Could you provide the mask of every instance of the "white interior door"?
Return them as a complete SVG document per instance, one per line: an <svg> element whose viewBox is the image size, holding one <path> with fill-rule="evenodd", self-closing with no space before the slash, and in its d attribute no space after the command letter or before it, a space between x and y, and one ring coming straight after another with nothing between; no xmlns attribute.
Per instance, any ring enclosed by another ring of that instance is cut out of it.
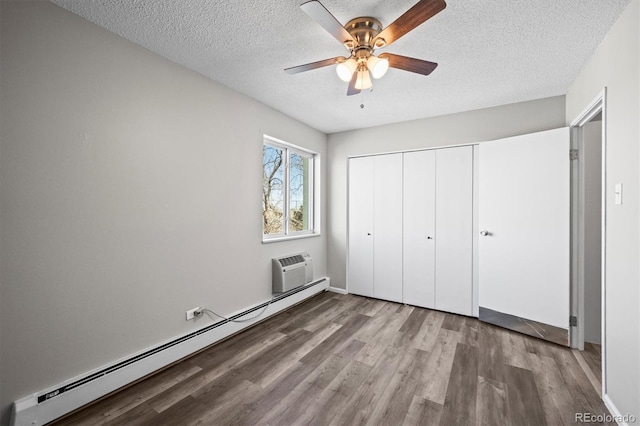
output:
<svg viewBox="0 0 640 426"><path fill-rule="evenodd" d="M391 154L372 157L375 161L374 166L374 193L373 222L374 226L373 239L374 243L373 256L373 276L374 280L373 297L402 303L402 273L403 255L402 248L403 226L402 221L403 171L403 154Z"/></svg>
<svg viewBox="0 0 640 426"><path fill-rule="evenodd" d="M479 243L479 295L480 319L568 346L570 287L570 135L568 127L479 144L479 224L481 232Z"/></svg>
<svg viewBox="0 0 640 426"><path fill-rule="evenodd" d="M403 209L403 303L435 309L435 186L436 150L404 153Z"/></svg>
<svg viewBox="0 0 640 426"><path fill-rule="evenodd" d="M436 186L435 209L436 218L435 253L435 309L471 316L473 311L473 147L466 146L436 150Z"/></svg>
<svg viewBox="0 0 640 426"><path fill-rule="evenodd" d="M350 159L348 173L349 182L348 193L348 277L348 292L356 294L371 297L373 296L373 243L374 175L374 157L363 157Z"/></svg>

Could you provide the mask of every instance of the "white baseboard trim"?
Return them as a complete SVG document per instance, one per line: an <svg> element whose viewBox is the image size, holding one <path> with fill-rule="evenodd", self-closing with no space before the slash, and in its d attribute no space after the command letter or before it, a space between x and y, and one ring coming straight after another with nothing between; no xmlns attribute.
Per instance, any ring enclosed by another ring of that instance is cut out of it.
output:
<svg viewBox="0 0 640 426"><path fill-rule="evenodd" d="M221 321L180 337L165 342L68 380L60 384L17 400L13 403L11 424L16 426L41 425L50 422L120 388L190 355L300 302L330 288L330 279L326 277L284 295L278 296L266 309L264 314L252 321L242 322ZM267 303L266 302L228 316L233 319L250 318Z"/></svg>
<svg viewBox="0 0 640 426"><path fill-rule="evenodd" d="M613 418L607 421L615 421L619 425L624 426L628 426L632 423L636 423L637 419L633 415L627 414L622 414L607 394L603 395L603 401L605 405L610 412Z"/></svg>
<svg viewBox="0 0 640 426"><path fill-rule="evenodd" d="M327 292L328 291L345 295L349 293L344 289L330 286L330 287L327 288Z"/></svg>

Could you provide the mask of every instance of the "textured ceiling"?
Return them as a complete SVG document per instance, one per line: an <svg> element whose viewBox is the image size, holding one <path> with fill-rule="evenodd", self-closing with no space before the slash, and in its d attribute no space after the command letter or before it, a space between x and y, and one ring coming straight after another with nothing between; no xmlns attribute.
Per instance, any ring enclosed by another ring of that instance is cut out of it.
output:
<svg viewBox="0 0 640 426"><path fill-rule="evenodd" d="M446 9L387 48L377 50L438 62L438 68L428 77L392 68L381 80L374 80L373 91L350 97L346 96L347 84L338 79L333 66L294 75L283 73L284 68L347 54L346 49L298 7L304 0L51 0L57 4L115 33L278 110L325 133L329 133L457 112L564 94L630 0L448 0ZM343 24L357 16L377 17L385 27L412 6L418 0L362 0L356 1L322 0L323 5Z"/></svg>

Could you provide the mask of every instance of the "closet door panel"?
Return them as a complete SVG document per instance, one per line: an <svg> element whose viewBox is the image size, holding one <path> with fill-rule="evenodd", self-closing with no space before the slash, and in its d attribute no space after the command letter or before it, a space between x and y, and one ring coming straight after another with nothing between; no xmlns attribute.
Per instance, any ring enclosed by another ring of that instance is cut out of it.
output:
<svg viewBox="0 0 640 426"><path fill-rule="evenodd" d="M429 308L435 308L435 194L436 188L435 184L436 150L404 153L403 206L403 303Z"/></svg>
<svg viewBox="0 0 640 426"><path fill-rule="evenodd" d="M370 157L349 159L348 181L348 208L348 273L347 277L348 283L348 292L356 294L371 297L373 296L373 235L374 166L374 158Z"/></svg>
<svg viewBox="0 0 640 426"><path fill-rule="evenodd" d="M373 157L375 161L374 174L374 221L373 239L374 243L373 260L374 287L373 292L374 297L391 301L402 302L402 266L403 262L402 245L402 184L403 154L391 154Z"/></svg>
<svg viewBox="0 0 640 426"><path fill-rule="evenodd" d="M455 147L436 150L436 225L435 278L436 285L435 296L435 309L472 316L473 244L473 147Z"/></svg>

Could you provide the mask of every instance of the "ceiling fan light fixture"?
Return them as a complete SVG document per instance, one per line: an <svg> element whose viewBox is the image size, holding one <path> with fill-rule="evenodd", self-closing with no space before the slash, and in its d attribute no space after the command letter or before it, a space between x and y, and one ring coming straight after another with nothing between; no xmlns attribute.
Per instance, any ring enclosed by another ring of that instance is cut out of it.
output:
<svg viewBox="0 0 640 426"><path fill-rule="evenodd" d="M336 71L340 79L345 82L349 82L357 68L357 62L353 57L347 60L338 64L336 68Z"/></svg>
<svg viewBox="0 0 640 426"><path fill-rule="evenodd" d="M358 72L358 76L357 80L355 84L355 88L359 90L363 90L368 89L372 87L372 82L370 76L369 70L365 69L363 70Z"/></svg>
<svg viewBox="0 0 640 426"><path fill-rule="evenodd" d="M319 0L306 0L299 6L303 11L349 50L349 57L340 56L284 69L289 75L334 65L341 81L348 82L347 96L358 94L364 89L372 88L372 78L378 79L384 76L390 66L395 68L427 76L437 67L437 63L384 52L381 56L374 56L374 50L389 46L408 33L446 8L446 0L419 0L408 10L384 29L378 19L365 16L355 18L344 25L333 16L322 4Z"/></svg>
<svg viewBox="0 0 640 426"><path fill-rule="evenodd" d="M367 66L371 72L373 78L378 79L385 75L389 67L389 60L386 58L381 58L371 55L367 60Z"/></svg>

